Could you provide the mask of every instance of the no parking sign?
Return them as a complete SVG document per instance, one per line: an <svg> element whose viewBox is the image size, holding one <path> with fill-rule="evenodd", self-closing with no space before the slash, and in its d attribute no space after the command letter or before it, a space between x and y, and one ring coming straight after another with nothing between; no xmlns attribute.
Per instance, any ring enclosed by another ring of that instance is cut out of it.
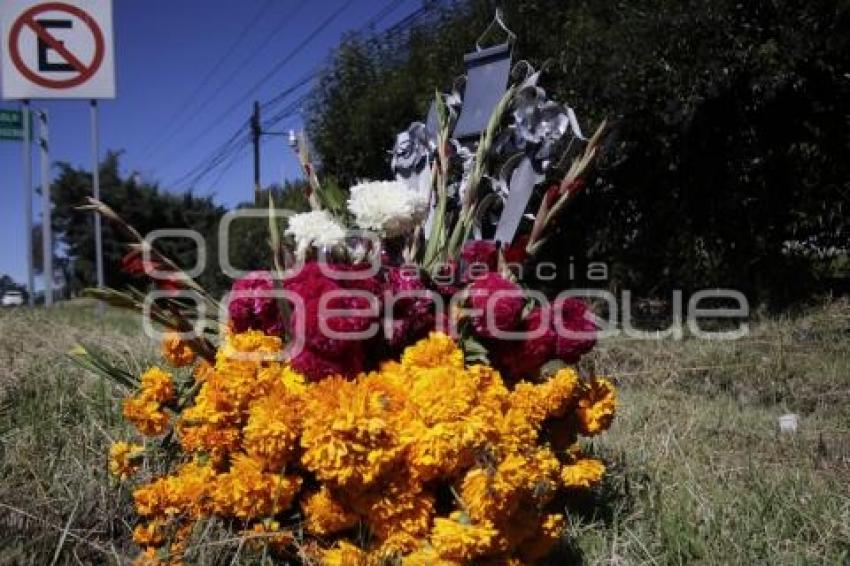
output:
<svg viewBox="0 0 850 566"><path fill-rule="evenodd" d="M9 99L52 98L83 98L90 99L115 97L115 82L111 0L70 0L56 1L34 0L3 0L0 12L2 23L2 83L3 97Z"/></svg>

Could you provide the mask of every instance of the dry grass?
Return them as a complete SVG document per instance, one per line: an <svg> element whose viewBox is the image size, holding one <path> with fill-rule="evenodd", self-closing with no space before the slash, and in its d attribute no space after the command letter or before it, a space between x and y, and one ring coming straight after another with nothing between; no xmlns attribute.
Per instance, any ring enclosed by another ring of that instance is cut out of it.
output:
<svg viewBox="0 0 850 566"><path fill-rule="evenodd" d="M132 550L129 541L131 510L127 489L112 483L107 473L105 451L113 438L121 438L126 429L120 418L119 389L79 369L65 355L76 343L94 344L116 359L122 359L128 368L137 371L154 358L154 347L142 337L138 322L123 313L108 312L103 319L98 319L91 304L58 307L48 315L44 310L17 309L0 312L0 352L2 372L0 390L10 409L0 417L2 436L0 468L0 564L76 564L125 563Z"/></svg>
<svg viewBox="0 0 850 566"><path fill-rule="evenodd" d="M593 360L598 371L617 377L621 393L621 410L613 427L594 447L610 461L613 473L601 498L603 512L575 528L576 544L587 562L609 564L674 564L698 562L716 564L850 564L850 302L837 302L799 317L769 320L754 326L749 337L735 342L708 342L695 340L654 342L612 341L599 346ZM790 411L801 416L797 434L780 434L777 417Z"/></svg>
<svg viewBox="0 0 850 566"><path fill-rule="evenodd" d="M750 337L733 343L608 341L600 346L591 361L599 371L618 378L621 391L621 412L611 431L592 445L609 463L611 475L586 512L573 514L567 554L588 564L672 564L698 562L716 564L850 563L850 304L837 302L793 319L771 320L755 326ZM155 359L155 346L142 337L137 319L114 312L98 320L91 306L71 305L51 312L20 310L0 312L0 400L10 407L0 417L0 564L126 564L135 552L128 538L133 519L127 489L109 480L104 455L111 440L129 436L119 414L120 389L78 369L63 356L76 342L94 344L135 372ZM787 411L801 415L798 433L779 435L776 418ZM198 556L198 564L219 563L229 544L215 545Z"/></svg>

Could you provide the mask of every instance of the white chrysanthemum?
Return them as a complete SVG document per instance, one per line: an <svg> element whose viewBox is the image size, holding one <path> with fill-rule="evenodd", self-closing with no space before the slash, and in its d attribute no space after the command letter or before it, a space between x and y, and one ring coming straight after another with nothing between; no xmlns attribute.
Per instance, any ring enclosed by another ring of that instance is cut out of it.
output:
<svg viewBox="0 0 850 566"><path fill-rule="evenodd" d="M358 184L350 189L350 197L348 201L348 209L355 217L356 224L362 229L379 231L389 237L401 235L410 231L425 218L428 211L428 193L410 188L402 181L377 181Z"/></svg>
<svg viewBox="0 0 850 566"><path fill-rule="evenodd" d="M296 214L289 218L285 233L294 237L296 244L296 252L299 256L303 256L310 246L328 246L338 244L345 236L345 229L326 211L321 210Z"/></svg>

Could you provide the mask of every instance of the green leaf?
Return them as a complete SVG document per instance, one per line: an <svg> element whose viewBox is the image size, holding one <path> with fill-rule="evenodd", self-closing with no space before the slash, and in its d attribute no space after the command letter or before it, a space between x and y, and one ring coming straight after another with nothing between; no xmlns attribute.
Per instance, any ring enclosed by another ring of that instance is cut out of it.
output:
<svg viewBox="0 0 850 566"><path fill-rule="evenodd" d="M488 351L486 347L470 335L462 339L461 344L462 351L464 352L464 358L467 363L472 363L489 364Z"/></svg>

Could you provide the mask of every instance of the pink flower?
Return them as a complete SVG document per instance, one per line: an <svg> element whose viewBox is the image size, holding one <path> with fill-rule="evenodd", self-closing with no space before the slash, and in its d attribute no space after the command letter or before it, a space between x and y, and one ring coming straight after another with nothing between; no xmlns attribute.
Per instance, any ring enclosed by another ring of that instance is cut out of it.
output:
<svg viewBox="0 0 850 566"><path fill-rule="evenodd" d="M527 333L538 333L543 324L547 324L545 331L540 336L532 337L517 341L501 341L491 347L490 352L493 363L506 377L513 380L532 379L538 375L542 366L553 358L556 338L555 333L551 326L551 310L548 306L544 308L535 307L522 322L520 328Z"/></svg>
<svg viewBox="0 0 850 566"><path fill-rule="evenodd" d="M415 266L407 266L399 268L389 268L386 272L386 289L393 298L392 309L392 330L386 337L389 344L394 347L407 345L423 337L434 328L434 302L431 296L427 295L428 288ZM421 295L408 296L404 293L421 293Z"/></svg>
<svg viewBox="0 0 850 566"><path fill-rule="evenodd" d="M312 381L320 380L333 375L340 375L351 378L362 370L363 358L362 351L353 352L345 360L339 359L330 359L315 352L309 348L305 348L290 361L292 368Z"/></svg>
<svg viewBox="0 0 850 566"><path fill-rule="evenodd" d="M498 247L495 241L487 240L473 240L466 243L461 252L461 258L464 264L464 280L479 277L484 269L489 272L495 271L498 266ZM471 267L475 264L477 264L473 271Z"/></svg>
<svg viewBox="0 0 850 566"><path fill-rule="evenodd" d="M338 288L338 285L325 276L322 272L317 262L313 261L305 263L301 266L288 277L283 280L283 288L303 298L310 296L317 296L325 290Z"/></svg>
<svg viewBox="0 0 850 566"><path fill-rule="evenodd" d="M522 264L527 259L528 255L526 250L529 240L529 235L521 235L516 238L513 244L507 247L504 252L505 261L508 263Z"/></svg>
<svg viewBox="0 0 850 566"><path fill-rule="evenodd" d="M334 264L330 265L326 268L331 274L331 279L343 288L367 292L380 299L383 292L383 282L375 275L370 275L371 265L367 263L359 263L357 264Z"/></svg>
<svg viewBox="0 0 850 566"><path fill-rule="evenodd" d="M433 278L434 287L437 292L444 297L449 298L459 291L461 288L459 273L459 267L457 261L451 260L446 263L440 265L437 273Z"/></svg>
<svg viewBox="0 0 850 566"><path fill-rule="evenodd" d="M590 318L592 314L588 307L582 300L575 298L557 300L553 308L553 327L556 333L555 350L556 357L567 363L576 364L583 355L592 350L596 343L596 333L598 329L595 323Z"/></svg>
<svg viewBox="0 0 850 566"><path fill-rule="evenodd" d="M232 291L240 293L228 304L228 312L233 329L237 332L242 332L252 329L261 330L268 335L280 335L283 330L283 323L276 300L273 296L269 296L267 292L274 290L274 284L269 272L256 271L235 282L232 287Z"/></svg>
<svg viewBox="0 0 850 566"><path fill-rule="evenodd" d="M379 318L382 289L382 283L376 278L367 274L368 265L332 264L321 266L316 262L308 262L293 276L285 280L284 288L299 297L301 301L291 301L293 307L291 328L293 332L303 332L305 343L316 354L332 359L348 355L363 339L350 335L367 330ZM361 312L347 315L336 312L340 310L356 310ZM358 271L362 271L362 277L343 278Z"/></svg>
<svg viewBox="0 0 850 566"><path fill-rule="evenodd" d="M521 287L509 281L497 273L490 273L476 280L469 286L470 302L473 309L481 311L471 317L473 327L480 336L494 338L495 330L508 331L517 329L525 302Z"/></svg>
<svg viewBox="0 0 850 566"><path fill-rule="evenodd" d="M370 313L370 300L364 297L356 296L336 296L323 301L320 297L309 300L305 305L305 322L304 327L306 343L313 349L322 354L333 358L347 354L364 339L353 335L367 331L371 325L377 322L377 317ZM363 313L345 315L338 314L337 310L357 310Z"/></svg>

